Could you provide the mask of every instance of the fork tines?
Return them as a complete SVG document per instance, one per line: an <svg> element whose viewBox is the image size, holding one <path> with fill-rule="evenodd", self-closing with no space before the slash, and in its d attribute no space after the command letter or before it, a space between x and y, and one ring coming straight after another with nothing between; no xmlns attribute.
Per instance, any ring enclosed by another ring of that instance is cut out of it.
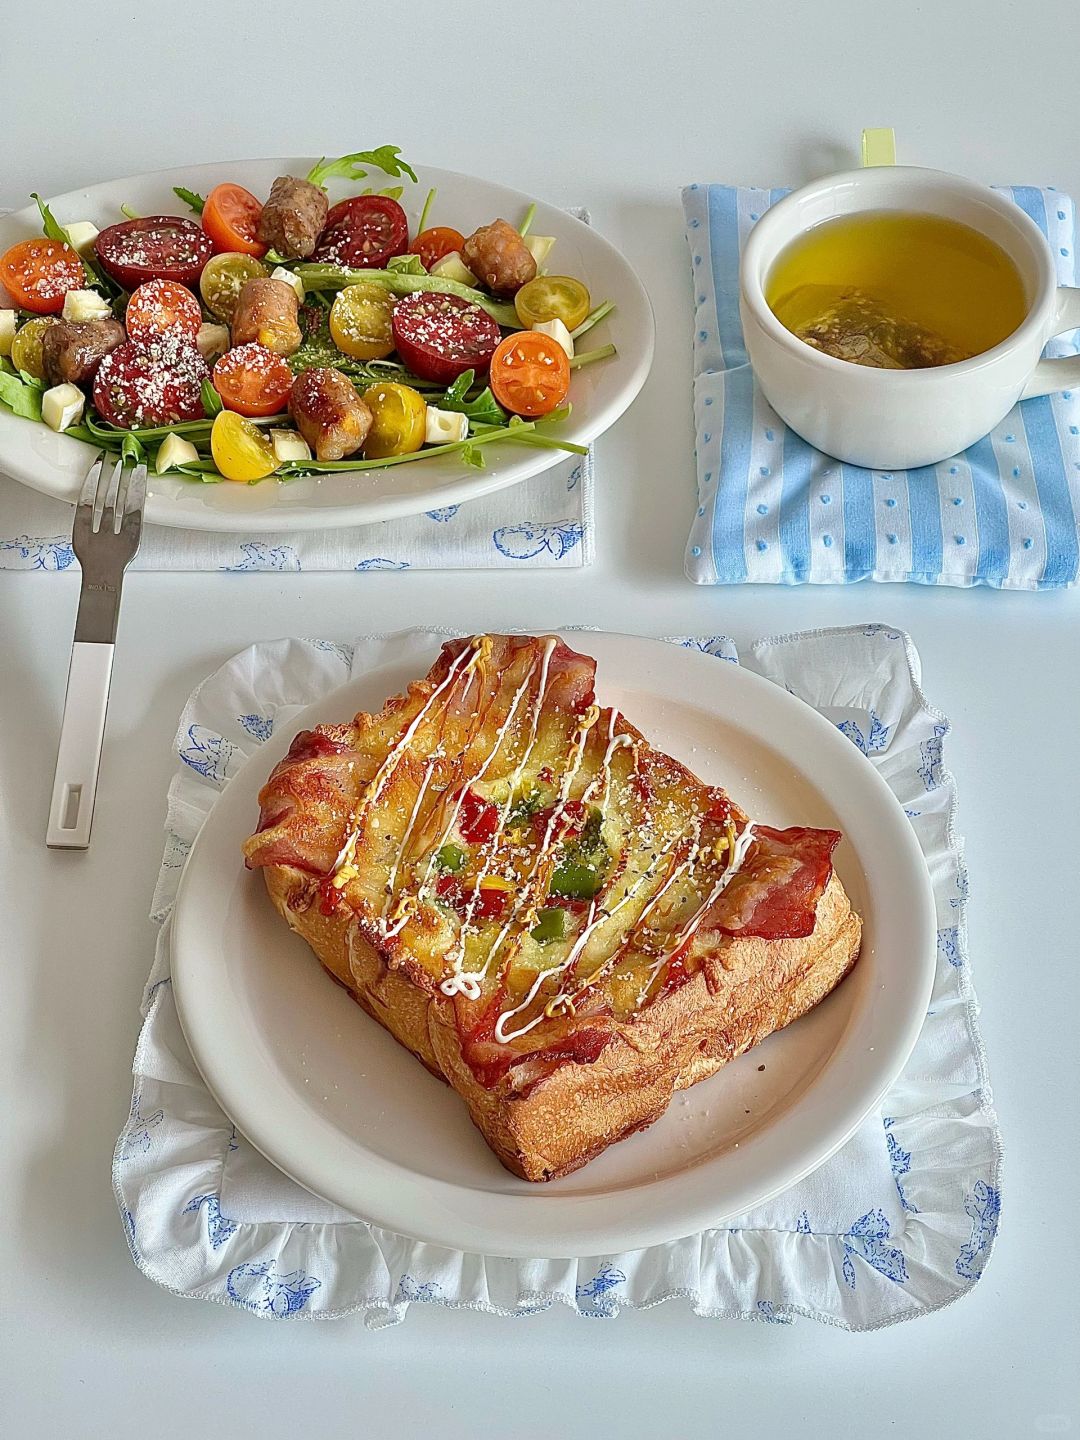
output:
<svg viewBox="0 0 1080 1440"><path fill-rule="evenodd" d="M147 473L145 463L130 468L122 456L111 464L111 458L102 453L93 464L86 478L77 504L73 535L74 548L78 555L80 544L85 544L91 535L125 533L137 549L145 500Z"/></svg>

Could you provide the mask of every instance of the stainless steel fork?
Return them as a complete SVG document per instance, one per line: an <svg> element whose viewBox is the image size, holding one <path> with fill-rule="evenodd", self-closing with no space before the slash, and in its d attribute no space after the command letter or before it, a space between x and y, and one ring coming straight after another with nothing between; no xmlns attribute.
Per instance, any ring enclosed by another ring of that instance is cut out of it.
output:
<svg viewBox="0 0 1080 1440"><path fill-rule="evenodd" d="M146 487L146 465L131 466L102 454L89 471L76 510L71 544L83 572L46 841L49 848L87 849L89 845L108 701L123 574L139 548Z"/></svg>

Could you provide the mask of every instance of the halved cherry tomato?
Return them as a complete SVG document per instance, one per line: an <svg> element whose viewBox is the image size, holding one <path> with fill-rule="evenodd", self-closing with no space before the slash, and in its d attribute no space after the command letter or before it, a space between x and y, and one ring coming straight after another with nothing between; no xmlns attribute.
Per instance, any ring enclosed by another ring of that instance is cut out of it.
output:
<svg viewBox="0 0 1080 1440"><path fill-rule="evenodd" d="M85 283L85 273L79 256L71 246L45 238L22 241L9 248L0 258L0 287L4 288L18 307L39 314L54 314L62 311L66 292L82 288Z"/></svg>
<svg viewBox="0 0 1080 1440"><path fill-rule="evenodd" d="M395 382L386 382L370 386L361 397L372 413L372 422L364 443L365 458L383 458L416 452L423 446L426 430L426 403L421 395L411 387Z"/></svg>
<svg viewBox="0 0 1080 1440"><path fill-rule="evenodd" d="M499 810L497 806L477 795L473 790L469 789L464 793L458 815L457 826L463 838L470 843L479 843L491 839L498 827Z"/></svg>
<svg viewBox="0 0 1080 1440"><path fill-rule="evenodd" d="M465 239L462 233L451 227L439 226L428 228L416 236L410 247L411 253L417 254L426 270L430 271L434 265L450 253L461 250Z"/></svg>
<svg viewBox="0 0 1080 1440"><path fill-rule="evenodd" d="M231 323L241 289L248 280L256 278L269 278L269 268L253 256L236 252L224 252L215 255L207 262L199 278L200 293L207 307L218 319Z"/></svg>
<svg viewBox="0 0 1080 1440"><path fill-rule="evenodd" d="M391 197L379 195L360 195L340 202L329 210L326 222L313 258L317 261L352 268L383 268L389 259L405 253L408 247L408 222L403 208Z"/></svg>
<svg viewBox="0 0 1080 1440"><path fill-rule="evenodd" d="M360 282L341 289L334 300L329 319L331 335L338 348L351 357L366 360L386 357L394 350L393 322L394 300L388 289L371 282Z"/></svg>
<svg viewBox="0 0 1080 1440"><path fill-rule="evenodd" d="M591 298L588 290L583 283L573 277L544 275L534 278L519 289L514 299L515 308L522 325L527 328L539 323L557 319L562 320L568 330L573 330L585 320L591 307Z"/></svg>
<svg viewBox="0 0 1080 1440"><path fill-rule="evenodd" d="M267 246L257 239L257 231L262 205L252 193L235 183L222 183L212 189L206 199L201 218L202 227L210 238L216 251L238 252L259 258L266 253Z"/></svg>
<svg viewBox="0 0 1080 1440"><path fill-rule="evenodd" d="M123 289L133 291L141 284L156 278L167 279L192 287L197 284L202 270L214 252L210 237L192 220L178 216L158 215L120 222L101 231L94 243L95 254L102 268Z"/></svg>
<svg viewBox="0 0 1080 1440"><path fill-rule="evenodd" d="M225 479L244 482L258 481L273 473L278 463L273 446L265 434L250 420L231 410L222 410L215 418L211 432L211 451L218 470Z"/></svg>
<svg viewBox="0 0 1080 1440"><path fill-rule="evenodd" d="M170 280L156 279L147 282L139 287L128 302L124 319L129 339L143 343L170 332L195 342L203 320L200 303L189 289Z"/></svg>
<svg viewBox="0 0 1080 1440"><path fill-rule="evenodd" d="M249 343L230 350L217 361L213 369L212 382L226 407L244 416L268 416L283 410L295 377L283 358L260 344Z"/></svg>
<svg viewBox="0 0 1080 1440"><path fill-rule="evenodd" d="M547 336L534 331L513 332L501 342L492 358L489 379L493 395L505 409L524 417L538 417L549 413L564 401L569 391L571 373L568 358L559 344Z"/></svg>

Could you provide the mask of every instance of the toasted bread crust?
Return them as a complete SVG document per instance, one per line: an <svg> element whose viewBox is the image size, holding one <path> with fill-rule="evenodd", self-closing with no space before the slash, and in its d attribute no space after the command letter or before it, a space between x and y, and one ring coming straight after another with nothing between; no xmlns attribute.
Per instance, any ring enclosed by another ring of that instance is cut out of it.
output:
<svg viewBox="0 0 1080 1440"><path fill-rule="evenodd" d="M862 924L835 872L818 903L813 934L799 939L723 938L696 957L702 963L686 983L619 1024L597 1059L590 1063L566 1062L517 1091L509 1079L490 1089L480 1084L464 1058L452 1001L417 982L390 954L359 934L350 916L290 907L290 898L306 889L307 877L287 866L269 866L264 871L268 892L279 913L366 1011L465 1100L473 1120L505 1166L528 1181L546 1181L572 1172L611 1144L655 1122L666 1109L675 1091L698 1083L772 1033L807 1013L839 983L858 957Z"/></svg>

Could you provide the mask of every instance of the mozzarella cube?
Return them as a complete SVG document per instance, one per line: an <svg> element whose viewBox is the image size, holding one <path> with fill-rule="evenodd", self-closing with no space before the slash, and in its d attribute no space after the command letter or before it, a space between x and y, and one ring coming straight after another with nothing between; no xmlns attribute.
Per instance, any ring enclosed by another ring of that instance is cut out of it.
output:
<svg viewBox="0 0 1080 1440"><path fill-rule="evenodd" d="M538 272L545 263L549 254L556 242L555 237L547 236L527 235L523 238L525 246L533 256Z"/></svg>
<svg viewBox="0 0 1080 1440"><path fill-rule="evenodd" d="M303 303L306 293L302 279L284 266L278 266L271 272L271 278L288 284L295 290L299 302Z"/></svg>
<svg viewBox="0 0 1080 1440"><path fill-rule="evenodd" d="M569 358L573 359L575 351L573 338L562 320L557 317L552 320L534 323L531 329L552 339L561 347Z"/></svg>
<svg viewBox="0 0 1080 1440"><path fill-rule="evenodd" d="M462 413L444 411L429 405L426 412L425 444L457 443L466 440L468 433L468 418Z"/></svg>
<svg viewBox="0 0 1080 1440"><path fill-rule="evenodd" d="M228 327L222 324L205 322L200 327L196 340L196 345L201 357L209 363L224 354L230 347L230 333Z"/></svg>
<svg viewBox="0 0 1080 1440"><path fill-rule="evenodd" d="M69 243L75 251L85 258L93 252L94 245L99 233L98 228L88 221L79 221L63 228Z"/></svg>
<svg viewBox="0 0 1080 1440"><path fill-rule="evenodd" d="M0 357L10 356L13 342L17 327L17 315L15 309L0 309Z"/></svg>
<svg viewBox="0 0 1080 1440"><path fill-rule="evenodd" d="M192 443L175 433L169 433L158 449L155 465L156 471L159 475L179 465L199 461L199 452Z"/></svg>
<svg viewBox="0 0 1080 1440"><path fill-rule="evenodd" d="M85 396L74 384L65 383L46 390L42 396L42 418L47 425L55 431L62 432L82 418L85 404Z"/></svg>
<svg viewBox="0 0 1080 1440"><path fill-rule="evenodd" d="M311 450L305 439L295 431L283 429L270 429L269 436L278 464L309 461L311 457Z"/></svg>
<svg viewBox="0 0 1080 1440"><path fill-rule="evenodd" d="M110 305L98 292L88 289L69 290L64 297L62 314L65 321L73 323L82 323L111 318L113 313Z"/></svg>
<svg viewBox="0 0 1080 1440"><path fill-rule="evenodd" d="M463 263L460 252L452 251L445 256L432 267L429 273L433 276L454 281L472 287L476 286L476 278Z"/></svg>

